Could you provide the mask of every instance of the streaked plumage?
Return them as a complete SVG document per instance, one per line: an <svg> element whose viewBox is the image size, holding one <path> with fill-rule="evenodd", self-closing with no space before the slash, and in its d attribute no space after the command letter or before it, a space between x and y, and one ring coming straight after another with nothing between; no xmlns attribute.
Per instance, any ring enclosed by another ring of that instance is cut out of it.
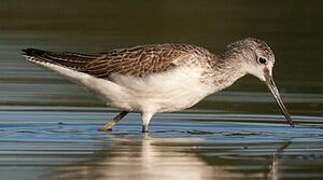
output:
<svg viewBox="0 0 323 180"><path fill-rule="evenodd" d="M27 49L23 51L27 54L31 54L40 60L63 66L68 68L87 73L98 78L106 78L108 79L111 74L116 73L123 75L127 75L135 77L144 77L150 74L164 72L173 69L178 66L187 63L202 63L203 60L211 60L214 56L208 51L200 47L186 44L153 44L151 45L137 46L129 48L120 49L116 49L106 53L87 55L79 53L73 53L69 52L59 53L34 49ZM196 59L192 58L195 62L186 62L192 56L200 58Z"/></svg>
<svg viewBox="0 0 323 180"><path fill-rule="evenodd" d="M156 112L176 111L188 108L192 106L207 96L224 88L229 86L238 79L246 74L252 74L265 81L263 70L259 70L258 58L262 57L267 59L266 69L270 75L274 62L274 56L272 51L266 43L260 40L249 38L244 40L233 43L227 47L227 50L221 54L217 55L211 53L207 50L197 46L186 44L157 44L137 46L130 48L116 49L106 53L94 54L84 54L67 52L59 53L34 49L25 49L23 55L31 62L55 71L67 78L93 92L104 101L107 105L118 108L125 112L135 111L142 113L142 118L144 127L143 131L148 131L148 125L151 118Z"/></svg>

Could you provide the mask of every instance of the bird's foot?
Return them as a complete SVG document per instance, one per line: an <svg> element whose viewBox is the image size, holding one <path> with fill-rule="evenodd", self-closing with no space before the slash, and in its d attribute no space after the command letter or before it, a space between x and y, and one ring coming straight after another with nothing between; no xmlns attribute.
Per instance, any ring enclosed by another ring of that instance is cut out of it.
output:
<svg viewBox="0 0 323 180"><path fill-rule="evenodd" d="M104 132L111 131L112 131L112 129L118 122L119 121L125 116L129 113L127 111L123 111L121 112L110 121L107 123L102 127L97 130Z"/></svg>
<svg viewBox="0 0 323 180"><path fill-rule="evenodd" d="M142 128L142 133L148 133L148 125L143 125Z"/></svg>
<svg viewBox="0 0 323 180"><path fill-rule="evenodd" d="M105 132L112 131L112 127L110 128L102 127L98 129L98 131Z"/></svg>
<svg viewBox="0 0 323 180"><path fill-rule="evenodd" d="M110 131L112 131L112 128L116 125L119 120L120 119L113 118L115 119L113 119L109 122L104 125L104 126L99 129L99 131L105 132Z"/></svg>

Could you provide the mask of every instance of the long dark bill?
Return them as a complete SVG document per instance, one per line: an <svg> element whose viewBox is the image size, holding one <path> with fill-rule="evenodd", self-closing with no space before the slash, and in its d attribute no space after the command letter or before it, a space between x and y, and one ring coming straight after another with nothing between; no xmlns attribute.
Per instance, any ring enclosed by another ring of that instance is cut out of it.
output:
<svg viewBox="0 0 323 180"><path fill-rule="evenodd" d="M270 91L274 97L282 113L285 117L287 121L290 125L292 127L294 127L295 126L284 104L283 103L282 99L280 95L277 87L271 75L270 75L268 70L265 70L264 72L266 81L265 82L268 87L270 90Z"/></svg>

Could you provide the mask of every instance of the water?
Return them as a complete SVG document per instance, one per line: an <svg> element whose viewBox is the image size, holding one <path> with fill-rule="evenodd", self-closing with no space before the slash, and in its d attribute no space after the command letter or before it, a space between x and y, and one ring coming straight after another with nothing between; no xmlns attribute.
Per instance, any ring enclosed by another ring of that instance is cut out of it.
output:
<svg viewBox="0 0 323 180"><path fill-rule="evenodd" d="M323 136L323 87L321 71L322 63L322 40L323 32L321 8L323 4L320 0L304 1L272 1L268 2L248 1L158 1L150 2L141 0L135 1L59 1L47 2L38 0L32 1L18 1L2 0L0 4L0 169L1 179L103 179L108 178L131 179L260 179L300 178L317 179L322 178L323 156L322 140ZM103 133L96 131L106 120L113 117L116 113L115 109L107 108L92 95L55 74L28 63L20 56L20 49L30 47L60 51L101 52L116 48L141 44L167 42L186 42L200 45L215 52L224 48L227 43L250 36L266 40L274 50L277 62L273 72L285 102L293 118L298 124L296 128L288 127L263 83L252 77L243 78L225 91L207 98L192 109L183 112L159 114L152 119L150 135L141 135L139 114L130 114L116 126L113 132Z"/></svg>

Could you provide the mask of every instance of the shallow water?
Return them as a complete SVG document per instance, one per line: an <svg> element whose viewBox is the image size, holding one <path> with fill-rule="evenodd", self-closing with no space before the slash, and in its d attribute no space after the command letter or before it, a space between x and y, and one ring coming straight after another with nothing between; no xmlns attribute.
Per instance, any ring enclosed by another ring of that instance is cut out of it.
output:
<svg viewBox="0 0 323 180"><path fill-rule="evenodd" d="M209 179L236 178L240 179L259 178L323 178L319 170L323 167L323 136L322 125L317 124L313 125L305 124L299 125L295 128L291 128L285 125L271 122L265 123L254 123L263 119L280 119L275 116L257 116L245 114L242 121L236 123L236 116L209 112L189 112L157 115L151 125L151 130L149 134L140 134L139 115L131 114L118 124L112 132L103 133L96 130L102 125L104 119L111 118L115 113L107 113L98 108L87 111L83 109L49 109L39 110L23 110L1 111L0 136L0 172L3 179L33 179L37 177L41 179L104 179L108 178L129 179Z"/></svg>
<svg viewBox="0 0 323 180"><path fill-rule="evenodd" d="M322 50L323 29L321 8L323 4L320 0L302 1L273 1L267 2L249 1L157 1L151 2L140 0L131 2L127 1L67 1L60 0L51 2L39 1L19 1L1 0L0 5L0 174L0 179L131 179L265 179L298 178L318 179L323 177L323 149L322 145L323 131L323 111ZM249 36L257 37L267 41L274 50L276 57L274 75L285 102L293 118L298 124L295 129L288 127L264 85L256 79L251 77L243 78L225 91L209 97L190 110L182 112L158 114L152 121L150 135L140 133L140 122L138 114L129 114L112 132L104 133L96 131L105 121L116 114L116 109L107 108L92 95L55 74L25 62L19 53L22 48L32 47L60 51L101 52L116 48L141 44L167 42L181 42L197 44L216 52L231 42Z"/></svg>

